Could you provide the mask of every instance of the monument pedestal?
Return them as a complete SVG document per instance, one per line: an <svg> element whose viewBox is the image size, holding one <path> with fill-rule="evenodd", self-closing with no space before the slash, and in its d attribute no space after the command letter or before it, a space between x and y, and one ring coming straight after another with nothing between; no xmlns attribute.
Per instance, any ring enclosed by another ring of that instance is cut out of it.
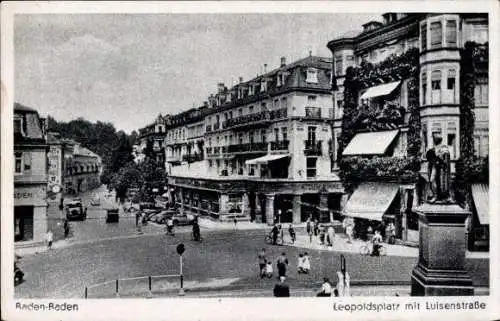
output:
<svg viewBox="0 0 500 321"><path fill-rule="evenodd" d="M413 269L411 279L411 296L459 296L474 295L473 284L465 269L465 253L466 249L465 228L465 220L471 213L455 204L425 204L415 209L419 216L419 257L417 266Z"/></svg>

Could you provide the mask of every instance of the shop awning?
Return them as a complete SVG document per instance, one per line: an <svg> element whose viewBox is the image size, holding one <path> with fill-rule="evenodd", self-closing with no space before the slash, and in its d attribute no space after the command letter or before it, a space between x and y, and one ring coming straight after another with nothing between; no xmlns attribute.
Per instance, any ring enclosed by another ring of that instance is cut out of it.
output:
<svg viewBox="0 0 500 321"><path fill-rule="evenodd" d="M279 159L284 158L289 156L289 154L280 154L278 155L267 155L257 158L249 160L248 159L245 163L246 165L261 164L268 163L269 161L273 161Z"/></svg>
<svg viewBox="0 0 500 321"><path fill-rule="evenodd" d="M489 225L489 186L486 184L472 184L472 192L474 204L476 209L478 218L481 225Z"/></svg>
<svg viewBox="0 0 500 321"><path fill-rule="evenodd" d="M394 183L365 182L361 184L352 195L348 201L344 209L344 212L346 216L361 218L371 220L382 221L382 217L389 207L398 193L399 185Z"/></svg>
<svg viewBox="0 0 500 321"><path fill-rule="evenodd" d="M392 131L369 132L356 134L344 150L342 154L343 156L366 155L384 155L387 149L394 140L398 134L399 130L390 130Z"/></svg>
<svg viewBox="0 0 500 321"><path fill-rule="evenodd" d="M388 95L392 93L399 85L402 81L395 81L397 82L393 82L376 86L372 87L371 87L367 90L361 95L360 99L365 99L382 96Z"/></svg>

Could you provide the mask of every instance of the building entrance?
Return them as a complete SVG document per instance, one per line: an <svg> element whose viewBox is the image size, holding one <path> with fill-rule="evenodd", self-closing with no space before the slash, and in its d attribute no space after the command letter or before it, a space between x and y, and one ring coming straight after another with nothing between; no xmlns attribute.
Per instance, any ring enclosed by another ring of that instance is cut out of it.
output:
<svg viewBox="0 0 500 321"><path fill-rule="evenodd" d="M14 230L15 242L22 241L26 241L33 240L33 206L14 206Z"/></svg>

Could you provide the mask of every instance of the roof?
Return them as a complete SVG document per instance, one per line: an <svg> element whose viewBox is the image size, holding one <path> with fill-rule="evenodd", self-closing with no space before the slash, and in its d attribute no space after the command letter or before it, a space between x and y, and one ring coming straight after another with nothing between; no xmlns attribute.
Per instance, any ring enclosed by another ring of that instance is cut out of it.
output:
<svg viewBox="0 0 500 321"><path fill-rule="evenodd" d="M393 201L399 190L399 184L393 183L371 182L365 182L358 187L352 195L345 206L344 211L346 216L356 217L365 219L381 221L383 216Z"/></svg>
<svg viewBox="0 0 500 321"><path fill-rule="evenodd" d="M472 190L472 194L478 218L481 225L489 225L489 186L486 184L472 184L471 188Z"/></svg>
<svg viewBox="0 0 500 321"><path fill-rule="evenodd" d="M399 133L399 130L393 130L389 131L369 132L363 133L359 133L352 139L344 150L341 156L369 155L384 155L391 144Z"/></svg>
<svg viewBox="0 0 500 321"><path fill-rule="evenodd" d="M368 88L361 96L360 99L366 99L375 97L384 96L391 94L401 83L401 81L396 81L394 82L388 83Z"/></svg>
<svg viewBox="0 0 500 321"><path fill-rule="evenodd" d="M14 102L14 111L25 112L32 112L37 113L37 110L36 110L32 108L28 107L16 102L15 104Z"/></svg>

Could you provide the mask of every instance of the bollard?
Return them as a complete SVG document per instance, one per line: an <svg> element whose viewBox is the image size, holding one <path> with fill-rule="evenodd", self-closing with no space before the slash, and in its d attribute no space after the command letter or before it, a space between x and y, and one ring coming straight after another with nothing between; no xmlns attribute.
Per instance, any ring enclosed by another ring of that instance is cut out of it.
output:
<svg viewBox="0 0 500 321"><path fill-rule="evenodd" d="M84 296L86 300L88 296L88 289L86 286L85 289Z"/></svg>
<svg viewBox="0 0 500 321"><path fill-rule="evenodd" d="M118 297L119 297L119 279L116 280L115 292L115 296Z"/></svg>

